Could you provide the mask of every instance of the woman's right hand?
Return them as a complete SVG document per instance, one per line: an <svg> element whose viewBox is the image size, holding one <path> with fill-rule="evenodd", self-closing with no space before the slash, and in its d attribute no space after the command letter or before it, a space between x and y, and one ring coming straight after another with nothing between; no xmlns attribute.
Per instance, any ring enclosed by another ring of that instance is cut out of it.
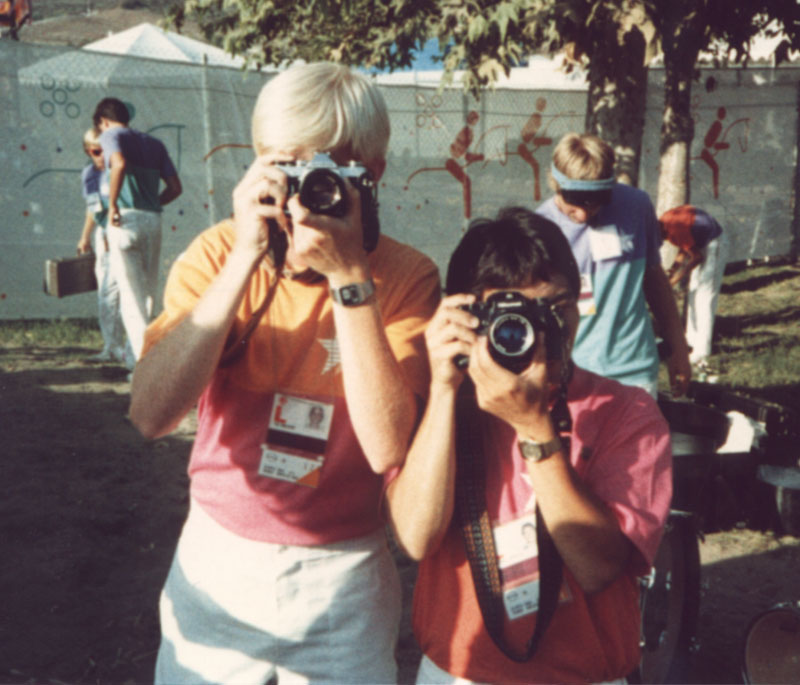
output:
<svg viewBox="0 0 800 685"><path fill-rule="evenodd" d="M274 166L275 161L286 161L286 156L279 157L271 154L257 157L233 191L233 219L236 237L233 250L256 262L265 255L269 247L269 233L268 220L274 220L280 229L289 233L290 223L284 212L287 195L287 184L286 175Z"/></svg>
<svg viewBox="0 0 800 685"><path fill-rule="evenodd" d="M457 294L443 299L427 327L425 337L431 369L432 382L457 387L464 378L465 370L456 366L455 359L459 354L468 358L477 339L475 328L478 324L478 318L460 307L474 303L476 298L470 294Z"/></svg>

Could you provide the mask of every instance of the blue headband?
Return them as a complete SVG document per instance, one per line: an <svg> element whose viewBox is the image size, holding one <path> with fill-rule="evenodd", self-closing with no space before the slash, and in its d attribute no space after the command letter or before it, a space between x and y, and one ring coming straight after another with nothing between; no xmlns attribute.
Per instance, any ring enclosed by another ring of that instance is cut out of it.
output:
<svg viewBox="0 0 800 685"><path fill-rule="evenodd" d="M571 179L557 169L552 163L550 170L553 177L558 184L560 190L573 191L582 191L595 192L612 190L616 183L616 179L613 176L605 179L598 179L594 180L584 179Z"/></svg>

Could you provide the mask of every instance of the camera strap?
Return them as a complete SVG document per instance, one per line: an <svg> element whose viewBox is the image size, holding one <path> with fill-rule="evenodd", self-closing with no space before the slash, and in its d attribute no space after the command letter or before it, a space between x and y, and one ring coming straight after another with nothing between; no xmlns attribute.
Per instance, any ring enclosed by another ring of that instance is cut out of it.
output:
<svg viewBox="0 0 800 685"><path fill-rule="evenodd" d="M231 365L239 359L245 350L250 338L262 317L267 310L277 290L278 278L277 273L275 278L271 280L268 290L263 302L253 314L239 337L232 343L227 343L222 353L218 366L221 367L226 367Z"/></svg>
<svg viewBox="0 0 800 685"><path fill-rule="evenodd" d="M472 383L466 378L459 393L456 410L457 421L456 454L457 462L455 499L462 535L477 597L486 630L497 647L511 660L522 663L529 661L533 657L557 607L562 580L562 560L537 505L536 515L540 581L539 588L540 594L536 623L531 636L523 652L518 652L507 643L504 636L505 614L502 587L492 529L485 498L486 464L480 427L484 424L480 419L481 410L477 407ZM569 415L564 391L562 411ZM569 440L568 433L562 439Z"/></svg>

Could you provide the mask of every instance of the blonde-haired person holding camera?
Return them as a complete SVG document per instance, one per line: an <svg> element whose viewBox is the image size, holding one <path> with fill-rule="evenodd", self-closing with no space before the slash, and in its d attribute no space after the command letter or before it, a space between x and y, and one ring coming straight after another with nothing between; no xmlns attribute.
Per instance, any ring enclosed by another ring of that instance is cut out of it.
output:
<svg viewBox="0 0 800 685"><path fill-rule="evenodd" d="M580 318L573 354L576 363L586 369L630 385L643 387L655 397L658 389L659 356L656 343L656 332L662 337L668 348L666 359L673 394L681 395L686 392L691 375L687 345L671 286L661 264L659 250L661 239L660 229L651 200L644 191L616 181L614 174L615 151L604 141L595 135L570 133L562 137L553 152L549 183L556 194L537 208L536 212L557 224L569 241L581 273Z"/></svg>
<svg viewBox="0 0 800 685"><path fill-rule="evenodd" d="M148 328L144 351L133 375L131 420L148 438L166 434L198 401L197 432L190 460L190 510L160 602L162 637L155 682L396 682L395 646L400 616L400 588L379 510L384 473L402 464L427 384L423 330L440 297L437 267L420 253L385 236L365 247L365 228L373 228L372 203L364 201L364 187L345 181L340 188L346 211L340 216L310 211L295 190L299 175L321 152L342 176L364 167L376 185L384 169L389 132L388 113L379 91L368 79L339 65L320 63L293 67L268 81L257 100L252 126L256 157L233 192L233 217L203 232L174 264L165 290L165 310ZM312 406L320 417L313 430L305 424Z"/></svg>
<svg viewBox="0 0 800 685"><path fill-rule="evenodd" d="M118 286L110 270L108 244L105 229L107 219L108 185L103 173L104 169L103 152L99 142L99 132L93 127L84 132L83 149L90 161L81 172L82 192L86 205L84 222L77 247L78 254L95 253L95 274L98 286L98 321L103 341L103 350L92 358L96 361L120 361L132 370L134 364L133 353L129 345L121 317Z"/></svg>

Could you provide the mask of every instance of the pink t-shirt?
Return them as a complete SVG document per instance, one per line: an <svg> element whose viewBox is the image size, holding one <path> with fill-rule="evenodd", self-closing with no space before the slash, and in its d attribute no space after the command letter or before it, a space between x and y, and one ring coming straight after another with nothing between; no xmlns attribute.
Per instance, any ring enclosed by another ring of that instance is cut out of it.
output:
<svg viewBox="0 0 800 685"><path fill-rule="evenodd" d="M561 601L533 659L523 664L510 660L497 648L485 629L458 523L454 521L437 551L420 564L415 592L413 620L415 635L425 655L451 674L480 682L494 682L500 677L505 682L600 682L626 676L639 661L639 615L637 575L648 569L658 548L671 499L671 452L668 428L654 400L645 392L576 368L567 397L573 424L569 459L579 478L613 511L622 530L638 550L625 572L602 591L586 596L566 568ZM534 518L535 495L512 428L491 417L482 429L486 461L486 501L504 586L518 593L535 584L536 552L524 553L525 528ZM527 610L509 595L505 635L519 650L531 636L536 610Z"/></svg>
<svg viewBox="0 0 800 685"><path fill-rule="evenodd" d="M274 297L236 364L218 369L199 400L197 433L189 464L192 499L224 527L245 538L281 544L310 545L329 543L366 534L383 525L378 511L383 479L372 471L356 439L345 399L332 310L327 281L279 278ZM368 258L389 343L410 387L421 396L426 394L428 374L423 331L438 302L440 290L438 272L432 261L415 250L384 236ZM231 222L225 222L202 233L176 262L167 283L164 312L148 329L144 354L185 317L225 263L233 238ZM265 264L254 273L236 316L234 341L264 300L274 274Z"/></svg>

